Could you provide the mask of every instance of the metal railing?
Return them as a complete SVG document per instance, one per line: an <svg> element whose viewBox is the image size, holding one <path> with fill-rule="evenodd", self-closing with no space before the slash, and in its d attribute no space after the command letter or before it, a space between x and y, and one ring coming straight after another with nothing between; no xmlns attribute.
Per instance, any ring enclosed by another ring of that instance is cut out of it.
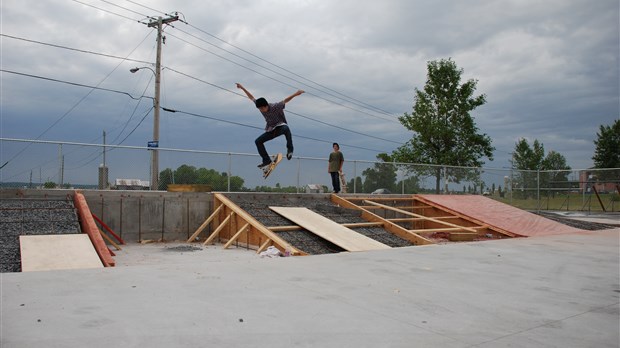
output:
<svg viewBox="0 0 620 348"><path fill-rule="evenodd" d="M149 189L150 177L150 151L159 151L159 190L166 190L169 184L200 184L210 186L213 191L239 192L246 191L264 191L302 193L331 192L331 179L327 171L327 158L295 157L290 161L284 160L268 179L263 179L261 171L256 166L261 158L256 154L209 151L190 149L157 148L24 139L0 138L2 146L2 164L9 162L0 171L0 187L42 187L118 189ZM427 193L456 194L481 194L514 206L529 210L614 211L620 211L620 197L617 192L620 185L620 169L590 169L555 171L532 171L485 167L478 168L357 160L346 160L343 167L349 193L371 193L379 189L400 194ZM15 155L28 146L28 160ZM106 157L106 163L98 162Z"/></svg>

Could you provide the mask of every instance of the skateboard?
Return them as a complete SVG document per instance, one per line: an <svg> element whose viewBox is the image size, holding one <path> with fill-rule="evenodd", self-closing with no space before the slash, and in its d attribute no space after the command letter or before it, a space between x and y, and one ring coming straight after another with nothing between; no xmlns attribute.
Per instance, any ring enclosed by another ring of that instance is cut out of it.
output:
<svg viewBox="0 0 620 348"><path fill-rule="evenodd" d="M341 192L343 193L347 193L347 185L345 177L345 174L341 172L340 174L341 188Z"/></svg>
<svg viewBox="0 0 620 348"><path fill-rule="evenodd" d="M263 177L266 179L276 167L283 157L281 153L277 153L279 154L272 156L272 163L268 165L261 168L263 172Z"/></svg>

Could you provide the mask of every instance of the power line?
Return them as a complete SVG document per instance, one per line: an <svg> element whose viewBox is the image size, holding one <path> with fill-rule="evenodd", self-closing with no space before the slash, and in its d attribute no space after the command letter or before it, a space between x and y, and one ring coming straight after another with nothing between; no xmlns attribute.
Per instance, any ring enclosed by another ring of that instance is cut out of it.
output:
<svg viewBox="0 0 620 348"><path fill-rule="evenodd" d="M81 87L90 88L95 90L99 90L111 92L125 95L135 100L139 100L143 98L148 98L152 99L152 97L144 96L135 97L129 93L123 91L105 88L88 85L51 78L35 75L13 71L4 69L0 69L0 72L4 72L22 76L45 80L60 83Z"/></svg>
<svg viewBox="0 0 620 348"><path fill-rule="evenodd" d="M200 118L203 118L225 123L241 126L249 128L257 129L264 132L264 129L260 127L232 121L218 118L185 111L166 108L162 108L162 110L173 113L179 113L188 115ZM310 140L331 144L334 142L330 141L296 134L295 137ZM362 147L354 145L346 144L342 143L341 145L347 146L347 147L360 149L378 153L385 152L379 150Z"/></svg>
<svg viewBox="0 0 620 348"><path fill-rule="evenodd" d="M4 34L0 34L1 36L5 36L14 39L48 46L58 48L102 56L147 64L153 64L149 62L124 58L117 56L106 54L59 45L47 43L29 39L22 38ZM325 122L314 118L289 111L291 113L303 118L332 127L376 139L399 144L401 143L371 135L359 132ZM211 86L242 97L246 99L246 96L221 86L209 82L188 74L182 72L172 68L166 67L166 69L181 75ZM68 82L59 80L55 82L70 83ZM254 71L257 73L262 75L260 72ZM186 41L185 40L178 38L182 41ZM263 75L268 78L270 77ZM227 58L221 57L225 59Z"/></svg>
<svg viewBox="0 0 620 348"><path fill-rule="evenodd" d="M333 92L346 98L359 103L367 107L379 112L383 113L387 115L391 115L391 113L376 107L344 94L312 80L304 77L289 70L277 64L271 62L246 50L241 48L206 31L190 24L186 23L189 26L219 41L237 49L249 55L267 63L280 69L284 71L316 85L329 91Z"/></svg>
<svg viewBox="0 0 620 348"><path fill-rule="evenodd" d="M113 12L105 9L94 6L95 5L85 3L78 0L71 0L73 1L80 4L111 14L126 19L136 22L143 23L139 20L136 20L132 18Z"/></svg>
<svg viewBox="0 0 620 348"><path fill-rule="evenodd" d="M121 91L98 87L81 84L34 75L16 72L0 69L1 72L6 72L28 77L36 78L56 82L82 87L106 91L126 95L135 100L138 100L142 98L153 98L149 97L143 96L137 98L132 96L130 93ZM162 110L173 113L180 113L202 118L214 120L220 122L261 130L262 132L263 128L247 124L214 117L163 107ZM331 141L300 135L296 135L296 137L317 141L330 144L333 142ZM384 151L362 147L354 145L343 144L341 144L346 146L379 153ZM135 127L131 132L135 131ZM144 116L142 121L144 120Z"/></svg>
<svg viewBox="0 0 620 348"><path fill-rule="evenodd" d="M217 46L178 28L175 29L187 35L197 39L216 48L228 53L236 57L258 66L273 73L289 79L298 83L316 90L318 89L298 80L285 75L265 66L259 64L241 56ZM297 88L297 87L285 82L269 76L258 71L233 61L227 58L201 47L170 33L167 35L169 35L215 56L236 65L289 87ZM333 104L347 108L353 111L368 115L369 116L385 120L399 122L393 118L386 118L353 108L347 105L326 98L314 93L306 91L309 94L315 97L326 101ZM325 91L320 91L335 98L343 100L343 99ZM368 107L354 103L353 104L367 109ZM381 112L391 116L390 114L381 110ZM350 102L352 101L344 100Z"/></svg>
<svg viewBox="0 0 620 348"><path fill-rule="evenodd" d="M181 21L191 27L204 33L241 51L282 70L299 77L316 85L348 98L346 101L365 108L369 108L377 112L391 116L393 115L388 112L368 104L324 86L316 82L294 73L276 64L270 62L258 56L229 43L226 41L188 23L185 21ZM251 61L222 48L214 45L201 38L186 32L171 25L174 28L186 34L226 52L272 72L314 89L318 89L300 81L284 75L271 69ZM355 109L343 104L322 97L312 93L307 93L316 97L346 108L374 117L395 122L399 121L393 118L386 119L380 116L374 115ZM110 13L133 21L133 19L92 5L86 4L77 0L72 0L74 1L94 8L98 10ZM144 14L139 13L127 8L117 5L105 0L100 1L140 15ZM133 1L126 0L129 2L156 12L164 13ZM178 39L199 48L201 48L189 42L171 34L168 34ZM232 61L207 50L204 51L215 55L232 63ZM266 77L270 78L267 76L247 67L240 65L240 66ZM339 99L343 99L323 90L322 92ZM271 78L277 82L293 87L290 84ZM152 20L153 17L144 15ZM147 24L140 21L140 23ZM364 104L361 105L356 103Z"/></svg>
<svg viewBox="0 0 620 348"><path fill-rule="evenodd" d="M144 64L154 64L151 62L142 60L138 60L125 57L123 57L102 53L86 50L79 49L66 46L48 43L10 35L0 33L0 36L17 40L53 47L68 50L84 53L96 55L111 58L134 62Z"/></svg>

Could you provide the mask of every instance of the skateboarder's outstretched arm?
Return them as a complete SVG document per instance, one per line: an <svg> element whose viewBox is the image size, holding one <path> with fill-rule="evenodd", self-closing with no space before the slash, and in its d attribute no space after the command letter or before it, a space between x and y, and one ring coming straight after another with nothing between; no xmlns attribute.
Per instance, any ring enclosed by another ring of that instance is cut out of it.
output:
<svg viewBox="0 0 620 348"><path fill-rule="evenodd" d="M253 102L255 102L255 99L253 95L245 88L239 83L236 83L236 87L240 89L242 89L249 99Z"/></svg>
<svg viewBox="0 0 620 348"><path fill-rule="evenodd" d="M293 98L302 94L306 92L302 90L298 90L298 91L284 99L283 101L285 104L292 100Z"/></svg>

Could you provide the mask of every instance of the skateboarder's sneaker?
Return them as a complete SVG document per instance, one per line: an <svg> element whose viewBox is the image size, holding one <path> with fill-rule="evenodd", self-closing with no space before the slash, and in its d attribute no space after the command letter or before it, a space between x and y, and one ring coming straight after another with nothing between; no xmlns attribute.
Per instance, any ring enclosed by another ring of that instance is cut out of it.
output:
<svg viewBox="0 0 620 348"><path fill-rule="evenodd" d="M287 160L291 160L292 156L293 156L293 152L291 150L289 153L288 151L286 156Z"/></svg>
<svg viewBox="0 0 620 348"><path fill-rule="evenodd" d="M258 165L257 167L259 168L263 168L268 166L272 163L274 162L270 161L268 162L263 162L263 163Z"/></svg>

